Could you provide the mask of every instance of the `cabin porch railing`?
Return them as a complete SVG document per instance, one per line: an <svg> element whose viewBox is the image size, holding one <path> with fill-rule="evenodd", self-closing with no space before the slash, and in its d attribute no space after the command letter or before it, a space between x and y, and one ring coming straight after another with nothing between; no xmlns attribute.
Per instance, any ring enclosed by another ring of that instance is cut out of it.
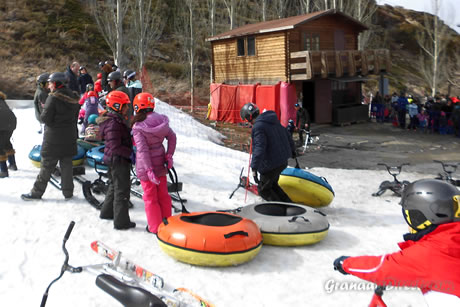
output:
<svg viewBox="0 0 460 307"><path fill-rule="evenodd" d="M359 75L364 76L370 74L378 74L381 72L389 72L391 65L389 49L375 49L373 50L347 50L325 51L302 51L290 53L290 80L308 80L316 78L341 77L350 77Z"/></svg>

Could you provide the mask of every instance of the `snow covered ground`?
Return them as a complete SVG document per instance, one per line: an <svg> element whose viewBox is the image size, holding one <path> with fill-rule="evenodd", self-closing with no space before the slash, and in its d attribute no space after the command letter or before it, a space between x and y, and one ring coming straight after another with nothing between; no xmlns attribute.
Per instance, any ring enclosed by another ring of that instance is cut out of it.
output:
<svg viewBox="0 0 460 307"><path fill-rule="evenodd" d="M309 169L313 174L326 177L335 191L335 198L330 206L322 209L327 215L330 225L329 235L317 245L298 247L283 247L263 246L256 258L248 263L233 267L218 268L198 267L176 261L161 251L154 236L145 231L146 219L142 200L132 197L135 207L130 210L131 219L137 223L137 228L126 231L114 231L112 222L98 219L98 212L85 201L79 183L75 184L75 198L66 203L60 191L49 185L41 201L25 202L20 199L20 194L29 192L38 172L28 159L29 152L34 145L41 143L42 136L38 134L33 108L15 108L18 124L13 139L19 171L10 173L10 178L0 179L0 295L3 306L38 306L49 282L58 276L64 257L61 248L63 236L70 221L75 221L76 225L67 244L70 255L70 264L75 266L105 262L90 249L90 243L97 239L123 252L125 256L161 276L170 284L190 289L218 306L367 306L373 293L365 283L354 277L344 276L333 270L332 261L339 256L389 253L398 249L396 244L407 230L397 198L389 192L380 197L372 197L382 180L388 179L387 171L348 170L321 168ZM218 133L200 124L189 116L159 101L155 111L168 115L172 126L178 137L176 153L174 157L175 167L184 186L181 196L189 200L186 205L189 211L204 211L235 208L261 200L249 193L245 204L245 192L240 188L230 200L229 195L236 186L241 168L248 165L248 154L229 149L217 144L220 137ZM78 274L66 273L62 279L51 287L47 306L119 306L118 302L94 285L95 276L86 273ZM425 302L419 290L388 290L383 297L389 306L425 306ZM400 179L412 181L428 175L404 172ZM87 167L87 177L95 178L94 171ZM347 291L348 286L356 288Z"/></svg>

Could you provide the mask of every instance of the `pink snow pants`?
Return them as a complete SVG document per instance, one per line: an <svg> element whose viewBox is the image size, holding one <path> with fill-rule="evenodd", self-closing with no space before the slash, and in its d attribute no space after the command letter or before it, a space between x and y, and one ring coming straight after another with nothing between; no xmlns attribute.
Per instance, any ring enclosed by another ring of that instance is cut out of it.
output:
<svg viewBox="0 0 460 307"><path fill-rule="evenodd" d="M148 226L149 230L156 234L158 227L161 223L163 219L171 216L172 206L172 201L167 188L167 180L166 176L160 177L160 183L158 186L150 181L140 181L144 192L143 197Z"/></svg>

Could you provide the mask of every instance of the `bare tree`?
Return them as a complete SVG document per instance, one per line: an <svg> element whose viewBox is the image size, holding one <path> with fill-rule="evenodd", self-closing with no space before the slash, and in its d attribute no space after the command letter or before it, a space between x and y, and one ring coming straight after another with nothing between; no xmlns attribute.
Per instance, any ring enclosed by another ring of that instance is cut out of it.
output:
<svg viewBox="0 0 460 307"><path fill-rule="evenodd" d="M165 23L165 19L161 17L162 7L162 1L158 0L136 0L132 5L131 27L129 33L130 40L132 41L133 51L137 59L138 70L141 71L145 63L146 57L149 51L159 39L163 31Z"/></svg>
<svg viewBox="0 0 460 307"><path fill-rule="evenodd" d="M230 21L230 30L232 30L236 25L236 18L238 13L238 9L241 4L244 1L240 0L223 0L224 3L227 9L228 14Z"/></svg>
<svg viewBox="0 0 460 307"><path fill-rule="evenodd" d="M90 0L91 10L101 33L112 52L114 59L116 65L121 67L123 64L123 45L124 41L123 32L123 21L129 6L129 2L120 0L107 0L103 1L97 0Z"/></svg>
<svg viewBox="0 0 460 307"><path fill-rule="evenodd" d="M424 18L423 31L417 31L416 39L422 51L422 57L420 58L421 64L421 71L425 80L430 87L432 97L436 94L440 80L441 72L439 64L445 60L445 55L444 48L447 42L445 38L448 28L438 17L440 12L441 4L441 0L432 0L433 16L428 16L430 15L424 12Z"/></svg>

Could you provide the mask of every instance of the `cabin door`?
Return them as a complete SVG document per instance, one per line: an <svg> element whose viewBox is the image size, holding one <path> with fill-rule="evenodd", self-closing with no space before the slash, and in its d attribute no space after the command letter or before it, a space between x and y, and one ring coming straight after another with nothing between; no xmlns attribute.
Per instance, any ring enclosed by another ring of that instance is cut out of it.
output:
<svg viewBox="0 0 460 307"><path fill-rule="evenodd" d="M309 82L305 81L302 85L302 91L303 97L302 106L307 109L308 113L309 113L311 122L315 122L315 109L316 111L315 104L315 83L313 82Z"/></svg>
<svg viewBox="0 0 460 307"><path fill-rule="evenodd" d="M345 48L345 38L344 31L342 30L335 30L334 35L334 46L335 50L344 50Z"/></svg>

